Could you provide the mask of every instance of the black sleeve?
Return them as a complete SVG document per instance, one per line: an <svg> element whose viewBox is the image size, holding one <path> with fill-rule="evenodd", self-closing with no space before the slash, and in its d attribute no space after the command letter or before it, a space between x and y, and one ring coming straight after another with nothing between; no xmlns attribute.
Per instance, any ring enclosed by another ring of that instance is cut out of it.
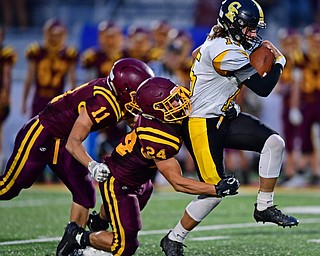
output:
<svg viewBox="0 0 320 256"><path fill-rule="evenodd" d="M262 77L257 73L256 73L244 81L243 84L252 90L253 92L262 97L267 97L272 91L276 85L279 79L283 69L281 64L278 63L273 66L271 70L266 76Z"/></svg>

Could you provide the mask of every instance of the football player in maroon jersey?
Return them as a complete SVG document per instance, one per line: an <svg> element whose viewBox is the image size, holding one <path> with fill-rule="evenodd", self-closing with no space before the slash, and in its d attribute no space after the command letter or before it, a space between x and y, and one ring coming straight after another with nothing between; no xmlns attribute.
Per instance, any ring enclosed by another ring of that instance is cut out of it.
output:
<svg viewBox="0 0 320 256"><path fill-rule="evenodd" d="M111 156L104 156L104 162L110 169L109 178L104 182L100 182L99 185L107 221L112 225L112 231L100 231L96 232L86 231L74 222L68 224L62 239L57 248L57 255L68 255L75 250L89 246L102 250L110 252L114 255L130 256L134 254L139 245L138 238L138 233L142 226L140 212L146 205L152 193L152 185L151 180L158 169L176 191L191 194L199 194L213 197L220 197L237 194L239 183L234 177L226 177L214 187L214 185L183 177L179 163L175 158L182 144L182 139L180 131L182 120L189 115L191 107L188 90L182 86L178 86L168 79L159 77L154 77L143 82L136 91L135 101L126 108L133 113L137 108L141 111L133 130L123 137Z"/></svg>
<svg viewBox="0 0 320 256"><path fill-rule="evenodd" d="M65 42L67 34L67 27L58 20L54 19L50 19L43 25L43 34L44 40L43 44L34 42L27 46L25 55L28 61L28 69L26 78L24 84L24 88L22 102L22 113L27 113L27 100L31 87L35 85L35 91L32 102L31 118L33 117L43 110L48 102L54 97L64 92L66 77L70 76L70 84L73 89L76 85L76 80L75 69L78 57L78 52L76 48L70 46L66 46Z"/></svg>
<svg viewBox="0 0 320 256"><path fill-rule="evenodd" d="M297 144L298 140L298 132L303 118L299 109L299 107L296 103L294 92L298 89L302 78L301 68L304 61L304 55L302 41L302 37L299 31L293 28L281 28L278 33L280 46L283 53L287 60L285 67L277 85L276 89L282 99L282 111L281 115L282 119L282 126L285 143L285 164L283 165L284 173L284 177L280 184L286 187L299 187L305 185L304 177L298 172L301 159L299 155Z"/></svg>
<svg viewBox="0 0 320 256"><path fill-rule="evenodd" d="M316 147L316 143L315 141L319 139L319 135L317 132L313 132L314 127L320 123L320 114L319 110L320 106L320 50L319 46L320 40L320 25L316 23L305 27L304 31L304 35L306 39L306 50L302 66L302 79L298 87L295 87L293 93L293 107L296 106L296 109L301 112L301 123L299 127L299 135L301 142L301 153L302 157L301 162L301 169L306 171L309 167L311 171L309 184L318 186L320 185L319 164L319 156Z"/></svg>
<svg viewBox="0 0 320 256"><path fill-rule="evenodd" d="M80 57L80 63L82 67L88 71L90 77L103 77L107 74L108 75L111 69L114 62L122 58L126 57L123 50L124 46L124 37L121 28L113 22L109 21L101 21L98 25L97 29L98 31L98 46L89 48L84 51Z"/></svg>
<svg viewBox="0 0 320 256"><path fill-rule="evenodd" d="M2 126L5 120L8 116L10 111L10 96L12 77L12 67L16 62L17 58L17 54L15 50L11 46L3 45L5 35L5 31L3 27L0 27L0 169L2 166L2 161L1 157L2 149Z"/></svg>
<svg viewBox="0 0 320 256"><path fill-rule="evenodd" d="M9 200L17 196L22 189L29 188L36 180L43 171L47 164L72 193L73 201L71 209L70 220L76 222L84 227L88 217L88 209L95 206L95 190L90 176L98 181L103 181L110 171L106 164L95 162L85 149L82 143L90 132L116 125L120 121L130 117L124 109L124 105L131 101L130 92L135 91L140 83L153 76L153 72L144 62L134 59L127 58L119 60L115 63L108 77L93 80L52 99L45 109L26 123L20 130L16 137L13 151L8 161L4 172L0 177L0 200Z"/></svg>

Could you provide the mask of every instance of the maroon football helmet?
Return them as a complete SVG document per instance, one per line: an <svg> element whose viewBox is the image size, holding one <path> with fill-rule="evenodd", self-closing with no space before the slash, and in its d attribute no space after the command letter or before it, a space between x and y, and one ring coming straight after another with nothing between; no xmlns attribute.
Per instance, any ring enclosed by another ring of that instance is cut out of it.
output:
<svg viewBox="0 0 320 256"><path fill-rule="evenodd" d="M125 107L126 104L130 102L132 98L131 94L136 91L139 85L144 81L149 78L154 77L154 74L152 70L148 65L141 61L133 58L123 58L114 63L114 64L107 79L108 84L114 92L122 107Z"/></svg>
<svg viewBox="0 0 320 256"><path fill-rule="evenodd" d="M184 87L176 85L168 79L160 77L154 77L147 80L140 85L136 92L135 98L137 104L140 108L142 115L147 118L156 119L163 122L177 123L189 115L191 109L190 98L190 91Z"/></svg>

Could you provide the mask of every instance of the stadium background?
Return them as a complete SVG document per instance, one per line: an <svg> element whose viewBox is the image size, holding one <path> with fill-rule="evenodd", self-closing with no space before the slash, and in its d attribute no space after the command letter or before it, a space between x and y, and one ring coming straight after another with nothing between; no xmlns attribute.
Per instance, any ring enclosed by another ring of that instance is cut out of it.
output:
<svg viewBox="0 0 320 256"><path fill-rule="evenodd" d="M27 64L24 54L25 48L31 41L42 41L42 26L48 18L56 17L65 23L68 28L68 44L76 46L81 53L85 49L96 44L96 24L103 20L112 20L123 28L124 34L129 26L133 24L148 27L154 20L166 20L174 27L187 30L191 33L194 43L194 48L201 44L211 27L215 23L221 0L99 0L21 0L9 1L3 0L2 5L2 23L6 28L5 44L11 45L18 51L18 59L13 71L13 80L11 98L12 106L10 116L6 121L3 130L4 145L2 159L6 160L11 152L15 136L19 128L28 119L20 113L23 82L25 77ZM319 7L320 1L310 0L264 0L259 2L263 7L268 28L262 33L263 37L277 44L277 31L282 27L294 27L302 30L307 25L319 20L320 14ZM281 132L281 122L279 118L280 98L274 94L261 101L262 109L268 110L271 105L274 111L262 111L261 119ZM78 85L85 81L85 71L79 67L77 67ZM92 134L86 142L89 152L94 154ZM7 25L4 16L12 14L12 23ZM21 13L17 6L17 2L24 3L24 8ZM21 22L21 15L25 15L26 20ZM4 8L5 4L8 9Z"/></svg>

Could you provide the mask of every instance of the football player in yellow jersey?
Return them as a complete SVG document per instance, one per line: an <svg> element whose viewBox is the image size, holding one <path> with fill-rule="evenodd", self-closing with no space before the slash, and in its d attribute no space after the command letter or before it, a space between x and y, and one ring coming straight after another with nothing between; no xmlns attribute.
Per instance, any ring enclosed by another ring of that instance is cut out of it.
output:
<svg viewBox="0 0 320 256"><path fill-rule="evenodd" d="M182 128L184 141L194 160L200 181L207 183L216 184L224 177L225 173L223 159L223 152L225 148L253 151L260 153L259 170L259 190L254 208L254 220L264 222L271 222L284 227L298 225L298 219L284 214L274 206L274 189L279 176L282 163L282 157L285 145L283 140L278 133L253 116L246 113L242 113L234 102L243 85L249 88L259 96L266 97L271 93L278 81L286 62L285 58L277 48L269 41L264 41L274 54L275 60L270 72L264 76L260 76L249 60L249 52L262 43L262 39L258 34L258 30L266 26L263 12L259 4L253 0L227 0L222 2L219 14L218 24L214 26L204 43L194 52L195 61L191 70L191 98L192 110L189 117L183 123ZM174 228L161 240L160 245L166 255L183 256L183 243L188 233L192 230L221 202L222 198L214 197L199 196L186 207L183 217Z"/></svg>

